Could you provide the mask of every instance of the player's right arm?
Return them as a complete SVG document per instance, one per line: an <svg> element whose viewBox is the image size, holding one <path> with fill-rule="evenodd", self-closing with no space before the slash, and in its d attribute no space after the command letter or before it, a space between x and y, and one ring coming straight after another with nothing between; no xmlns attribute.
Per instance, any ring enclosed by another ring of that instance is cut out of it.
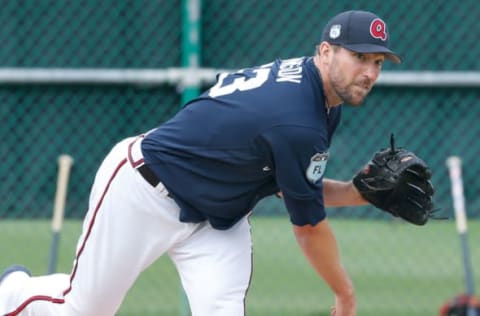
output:
<svg viewBox="0 0 480 316"><path fill-rule="evenodd" d="M335 306L336 316L352 316L356 315L356 302L353 285L346 271L342 266L336 240L334 235L326 219L314 225L309 224L302 226L293 225L293 230L297 241L303 253L319 276L325 280L335 295Z"/></svg>
<svg viewBox="0 0 480 316"><path fill-rule="evenodd" d="M335 308L336 316L354 316L356 312L356 304L353 285L346 271L342 266L336 240L326 218L322 179L326 163L322 158L328 158L328 149L325 136L322 131L306 126L287 124L275 126L263 131L260 144L266 147L264 151L270 153L267 161L273 161L276 181L281 192L293 226L293 230L300 248L307 259L316 272L329 286L335 295ZM328 184L327 190L333 189L335 195L348 192L348 185L339 184ZM340 200L337 196L334 200Z"/></svg>

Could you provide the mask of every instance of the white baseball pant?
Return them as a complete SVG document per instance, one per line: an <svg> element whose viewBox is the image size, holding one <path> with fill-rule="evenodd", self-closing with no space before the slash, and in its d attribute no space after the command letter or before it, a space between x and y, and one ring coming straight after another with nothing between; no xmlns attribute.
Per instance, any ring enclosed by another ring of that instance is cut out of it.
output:
<svg viewBox="0 0 480 316"><path fill-rule="evenodd" d="M91 192L88 211L84 220L82 233L78 241L75 258L71 274L58 274L36 277L28 277L24 274L14 273L0 285L0 314L10 316L19 315L106 316L115 314L127 293L141 272L162 255L168 253L180 275L181 281L188 298L192 314L196 316L211 316L220 315L239 316L245 314L245 298L252 272L252 247L249 221L247 216L229 230L222 231L213 229L207 222L196 224L178 221L179 210L177 204L170 198L163 184L154 187L145 181L136 169L143 161L140 149L141 137L125 139L116 145L107 156L97 172Z"/></svg>

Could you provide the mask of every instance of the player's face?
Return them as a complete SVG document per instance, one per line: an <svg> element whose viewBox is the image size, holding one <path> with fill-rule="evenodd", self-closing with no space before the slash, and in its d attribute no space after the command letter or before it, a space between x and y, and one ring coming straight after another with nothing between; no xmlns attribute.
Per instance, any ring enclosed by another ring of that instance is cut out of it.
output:
<svg viewBox="0 0 480 316"><path fill-rule="evenodd" d="M358 53L339 47L334 53L330 63L328 71L330 84L335 93L346 103L352 105L358 105L362 103L372 88L379 75L385 58L383 54L373 53Z"/></svg>

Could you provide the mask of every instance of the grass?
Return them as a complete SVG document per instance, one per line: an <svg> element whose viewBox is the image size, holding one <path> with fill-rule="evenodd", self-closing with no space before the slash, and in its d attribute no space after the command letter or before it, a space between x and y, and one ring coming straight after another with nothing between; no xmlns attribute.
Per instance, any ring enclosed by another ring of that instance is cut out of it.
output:
<svg viewBox="0 0 480 316"><path fill-rule="evenodd" d="M418 316L437 315L440 304L463 290L463 274L459 241L453 221L433 221L422 228L398 222L332 219L331 224L336 233L343 261L355 284L357 295L359 315L372 316ZM251 218L254 243L254 276L247 301L248 315L302 316L327 315L333 300L331 292L310 268L296 244L288 220L283 217L255 217ZM118 314L122 316L133 315L186 315L176 272L168 258L164 257L145 271L128 294ZM47 269L49 249L51 237L48 221L17 220L0 222L0 267L5 267L13 263L21 263L27 265L35 275L44 274ZM58 270L64 272L70 271L76 242L81 230L81 221L66 221L60 243ZM480 221L469 221L469 239L476 284L480 281L480 271L475 271L480 262L479 242L480 238Z"/></svg>

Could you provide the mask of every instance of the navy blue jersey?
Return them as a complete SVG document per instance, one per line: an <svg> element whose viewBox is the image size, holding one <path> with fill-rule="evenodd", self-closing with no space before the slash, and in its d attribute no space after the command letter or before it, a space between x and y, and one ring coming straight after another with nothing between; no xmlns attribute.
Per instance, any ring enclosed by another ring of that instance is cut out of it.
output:
<svg viewBox="0 0 480 316"><path fill-rule="evenodd" d="M281 191L292 223L298 225L315 224L325 218L322 190L322 179L328 157L328 150L332 135L340 120L341 106L326 110L321 79L311 57L279 60L266 65L245 69L229 74L220 74L215 85L200 96L190 102L172 118L147 135L141 145L146 163L158 176L181 208L180 220L184 222L197 222L209 220L212 226L218 229L227 229L248 213L260 199Z"/></svg>

